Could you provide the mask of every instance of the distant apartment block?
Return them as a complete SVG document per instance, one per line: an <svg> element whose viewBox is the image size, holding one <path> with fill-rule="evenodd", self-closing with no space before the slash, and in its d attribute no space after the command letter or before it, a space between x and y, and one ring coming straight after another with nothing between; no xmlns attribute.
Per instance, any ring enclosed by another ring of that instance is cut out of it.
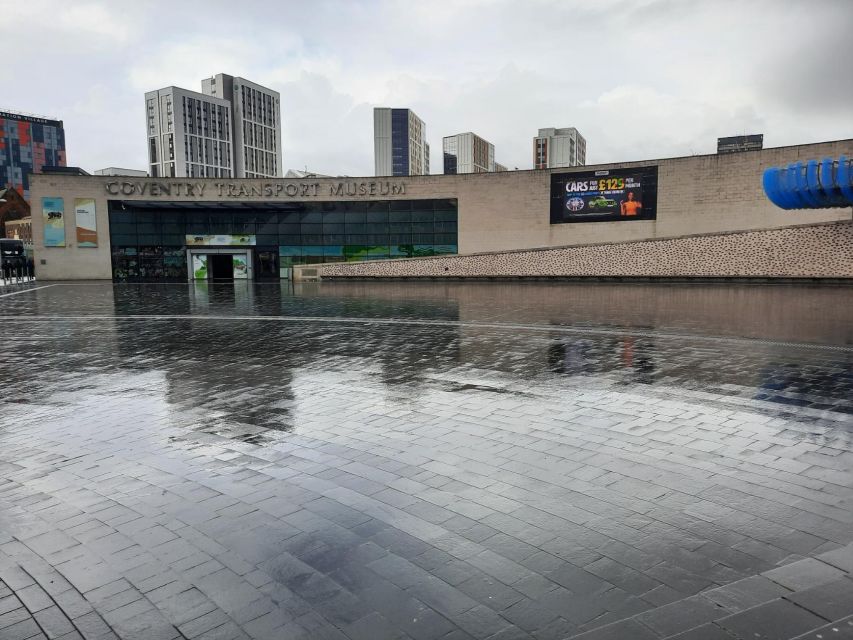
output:
<svg viewBox="0 0 853 640"><path fill-rule="evenodd" d="M212 177L223 178L238 177L234 171L231 103L227 100L175 87L168 87L145 93L147 124L149 172L150 177Z"/></svg>
<svg viewBox="0 0 853 640"><path fill-rule="evenodd" d="M241 78L221 74L202 81L202 94L173 86L145 93L149 166L149 174L153 177L214 177L237 178L282 177L281 152L280 101L278 93Z"/></svg>
<svg viewBox="0 0 853 640"><path fill-rule="evenodd" d="M399 108L374 108L374 136L375 176L404 176L429 174L429 146L426 140L425 124L411 109Z"/></svg>
<svg viewBox="0 0 853 640"><path fill-rule="evenodd" d="M235 176L245 178L282 177L280 93L240 77L235 77L225 74L218 74L213 77L202 81L202 92L206 95L223 98L230 101L232 109Z"/></svg>
<svg viewBox="0 0 853 640"><path fill-rule="evenodd" d="M66 166L66 154L64 130L62 121L12 112L0 112L0 189L9 188L15 189L28 200L30 196L29 173L41 173L44 166Z"/></svg>
<svg viewBox="0 0 853 640"><path fill-rule="evenodd" d="M467 132L443 138L443 174L452 174L477 173L500 171L506 171L505 167L495 162L495 150L493 144L471 132Z"/></svg>
<svg viewBox="0 0 853 640"><path fill-rule="evenodd" d="M534 139L534 168L538 169L582 166L586 164L586 139L573 127L568 128L549 128L539 129L538 134Z"/></svg>

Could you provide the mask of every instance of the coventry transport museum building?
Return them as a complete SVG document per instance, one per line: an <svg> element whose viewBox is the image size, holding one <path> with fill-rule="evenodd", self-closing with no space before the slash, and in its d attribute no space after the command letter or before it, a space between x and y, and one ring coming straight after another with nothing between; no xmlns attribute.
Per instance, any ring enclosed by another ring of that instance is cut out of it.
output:
<svg viewBox="0 0 853 640"><path fill-rule="evenodd" d="M369 278L368 268L381 269L375 275L419 276L420 264L444 265L438 275L466 275L446 260L477 256L513 255L523 250L535 263L537 251L568 250L605 246L621 248L596 264L586 265L582 271L547 272L552 275L608 275L619 259L618 275L655 275L646 268L632 267L630 257L647 243L781 230L799 226L832 225L833 233L851 222L851 209L836 208L806 211L784 211L771 204L762 190L762 172L767 168L815 158L853 156L853 140L745 152L559 169L442 176L301 179L141 178L50 173L32 176L33 237L37 275L41 280L110 279L117 281L259 280L288 278L303 265L316 265L322 274L344 278L351 264ZM531 261L530 273L476 272L479 276L543 275ZM730 256L722 254L716 257L724 265ZM791 252L802 251L801 237Z"/></svg>

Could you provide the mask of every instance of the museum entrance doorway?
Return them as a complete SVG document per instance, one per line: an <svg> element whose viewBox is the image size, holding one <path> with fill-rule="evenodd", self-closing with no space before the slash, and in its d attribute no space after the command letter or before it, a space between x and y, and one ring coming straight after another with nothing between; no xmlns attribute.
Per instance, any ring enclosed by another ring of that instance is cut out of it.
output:
<svg viewBox="0 0 853 640"><path fill-rule="evenodd" d="M190 279L223 282L242 280L253 280L255 275L252 263L253 254L252 250L237 250L225 248L206 248L202 249L187 249L188 270L191 275Z"/></svg>
<svg viewBox="0 0 853 640"><path fill-rule="evenodd" d="M228 254L215 254L209 255L210 279L214 281L233 281L234 277L234 267L232 255Z"/></svg>

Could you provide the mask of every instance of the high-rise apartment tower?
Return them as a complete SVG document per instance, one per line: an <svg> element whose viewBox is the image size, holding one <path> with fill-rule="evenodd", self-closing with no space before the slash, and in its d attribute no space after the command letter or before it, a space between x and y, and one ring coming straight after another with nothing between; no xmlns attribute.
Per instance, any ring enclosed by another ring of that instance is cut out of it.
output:
<svg viewBox="0 0 853 640"><path fill-rule="evenodd" d="M582 166L586 164L586 141L574 127L568 128L549 128L539 129L538 134L534 139L533 149L534 161L534 168L539 169L565 167Z"/></svg>
<svg viewBox="0 0 853 640"><path fill-rule="evenodd" d="M429 174L429 146L426 142L425 124L411 109L399 108L374 108L374 132L375 176L404 176Z"/></svg>
<svg viewBox="0 0 853 640"><path fill-rule="evenodd" d="M503 167L495 162L495 150L493 144L471 132L443 137L443 174L456 174L490 172L499 171L498 167Z"/></svg>
<svg viewBox="0 0 853 640"><path fill-rule="evenodd" d="M278 93L241 78L219 74L202 82L202 94L173 86L145 93L147 126L149 173L152 177L228 177L239 178L282 177L280 98Z"/></svg>

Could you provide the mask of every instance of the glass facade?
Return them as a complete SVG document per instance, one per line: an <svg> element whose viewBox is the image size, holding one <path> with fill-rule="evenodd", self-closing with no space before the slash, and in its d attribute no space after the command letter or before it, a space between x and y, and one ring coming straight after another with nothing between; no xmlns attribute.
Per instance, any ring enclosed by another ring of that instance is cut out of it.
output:
<svg viewBox="0 0 853 640"><path fill-rule="evenodd" d="M113 276L116 281L184 280L188 278L186 262L186 236L254 235L253 252L256 278L278 277L279 270L295 264L417 257L457 253L457 231L458 209L456 200L430 199L369 202L266 203L162 203L130 201L110 201L109 215Z"/></svg>
<svg viewBox="0 0 853 640"><path fill-rule="evenodd" d="M409 143L409 109L392 109L391 115L392 121L392 175L397 176L407 176L410 174L409 167L409 158L410 154Z"/></svg>

